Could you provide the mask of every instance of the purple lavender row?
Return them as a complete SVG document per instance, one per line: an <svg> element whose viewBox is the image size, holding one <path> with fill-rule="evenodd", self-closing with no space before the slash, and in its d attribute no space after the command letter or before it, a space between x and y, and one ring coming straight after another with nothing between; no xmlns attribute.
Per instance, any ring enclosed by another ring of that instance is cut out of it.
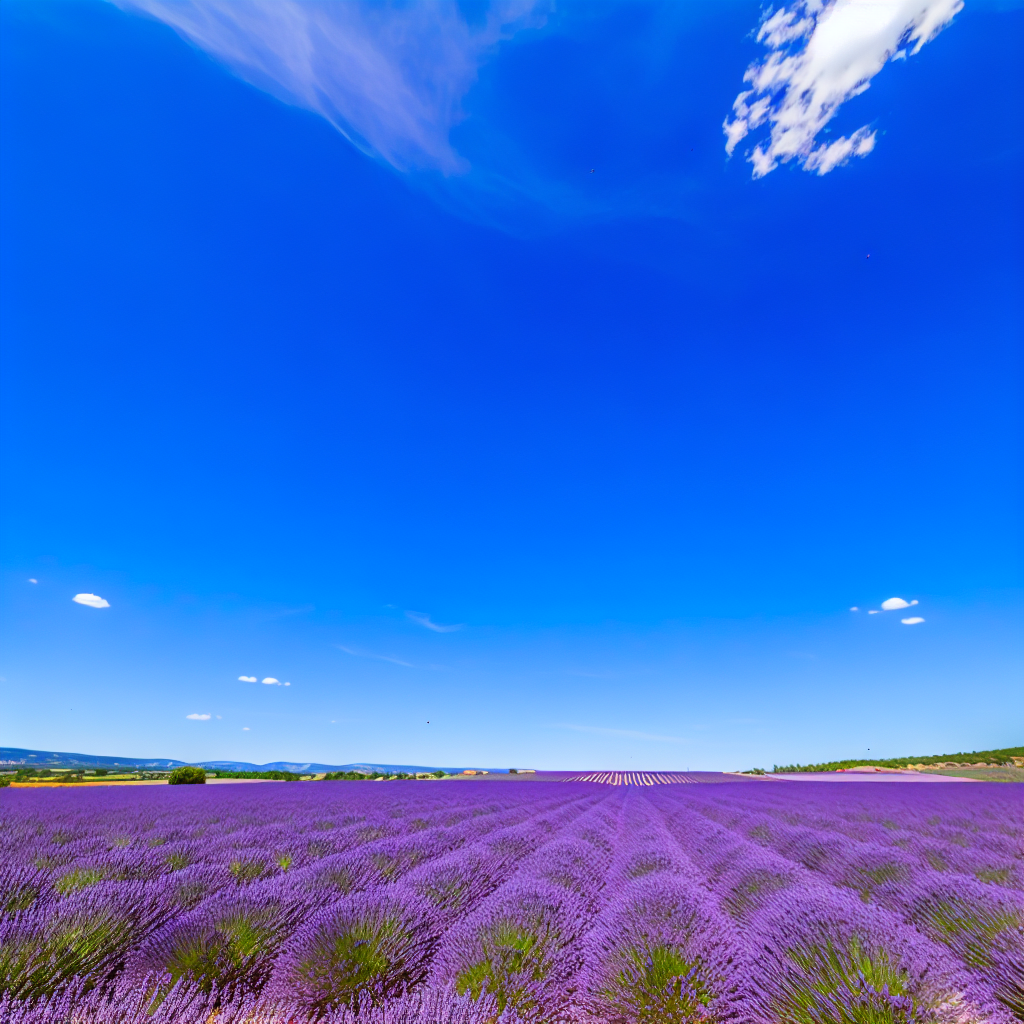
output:
<svg viewBox="0 0 1024 1024"><path fill-rule="evenodd" d="M134 880L150 879L200 863L220 865L238 881L251 881L389 836L396 836L462 820L483 832L526 817L538 810L520 800L510 811L489 806L487 815L473 815L471 806L462 809L442 806L431 813L421 810L398 820L387 814L360 815L358 822L348 823L351 814L340 815L343 828L333 829L334 821L323 816L323 807L314 820L294 821L292 831L282 834L275 830L243 826L226 835L196 835L194 827L179 841L164 842L165 831L154 835L152 830L134 837L117 832L113 847L103 839L74 840L74 831L65 821L44 830L41 847L27 850L20 863L14 857L0 865L0 911L7 912L23 909L39 896L58 897L105 879ZM563 794L554 804L570 798Z"/></svg>
<svg viewBox="0 0 1024 1024"><path fill-rule="evenodd" d="M582 953L584 965L575 980L577 993L572 1018L579 1022L612 1020L706 1024L747 1019L748 998L743 978L749 971L749 960L737 929L712 901L697 869L665 827L663 817L640 790L628 790L623 808L620 834L599 917L585 941Z"/></svg>
<svg viewBox="0 0 1024 1024"><path fill-rule="evenodd" d="M812 869L835 885L855 889L865 901L873 899L894 911L923 934L946 947L1015 1013L1024 1013L1024 900L1016 890L1002 891L997 885L979 883L975 878L946 877L897 849L862 843L855 847L837 837L796 829L788 833L776 822L771 829L756 823L749 831L786 858Z"/></svg>
<svg viewBox="0 0 1024 1024"><path fill-rule="evenodd" d="M78 893L57 904L43 903L29 910L17 910L0 932L4 952L0 956L0 990L31 997L79 975L91 978L94 983L108 981L118 973L133 945L192 903L215 891L208 866L198 865L182 872L179 879L166 879L133 888L129 883L98 882L88 893ZM261 964L269 962L267 955L309 909L308 901L278 892L273 882L257 887L246 901L230 897L219 900L221 929L214 928L213 947L219 942L225 949L209 949L210 915L186 916L179 960L206 956L206 975L219 974L218 986L228 990L236 987L239 976L252 976L259 985ZM251 949L239 951L239 942L223 941L233 935L243 934ZM570 805L578 794L565 791L553 803ZM79 940L67 941L68 933L80 933ZM130 912L136 906L145 906L146 913ZM323 902L323 894L315 894L314 901ZM480 823L481 817L466 819Z"/></svg>
<svg viewBox="0 0 1024 1024"><path fill-rule="evenodd" d="M977 800L970 786L931 787L928 792L896 786L887 787L880 799L858 794L865 786L838 792L831 786L811 786L796 803L785 786L759 792L759 801L738 793L729 801L728 814L738 821L746 809L821 832L841 833L854 840L890 844L931 854L941 846L941 856L956 863L952 869L975 873L971 851L1001 860L1013 869L1024 844L1024 818L1019 787L1008 786L986 794L985 800ZM709 800L708 806L718 803L719 812L726 810L718 801ZM1014 887L1021 887L1017 876Z"/></svg>
<svg viewBox="0 0 1024 1024"><path fill-rule="evenodd" d="M760 1003L767 1008L792 1004L800 993L832 991L834 1019L844 1020L842 1005L863 1001L866 1007L889 1007L897 1020L959 1019L989 1021L1013 1019L995 1001L1004 997L992 974L976 971L953 951L907 924L918 924L892 904L868 905L845 886L849 864L834 876L808 868L749 841L686 806L693 802L659 796L652 798L667 810L669 828L697 855L722 906L745 924L762 948L759 954ZM908 871L901 886L882 881L886 891L907 891L915 888ZM772 933L789 936L784 942L769 940Z"/></svg>
<svg viewBox="0 0 1024 1024"><path fill-rule="evenodd" d="M601 802L518 864L517 869L473 911L444 933L428 980L429 988L477 1000L493 998L499 1011L508 1011L525 1018L551 1019L559 1014L572 991L570 980L581 965L581 941L596 913L615 842L621 793L605 790Z"/></svg>

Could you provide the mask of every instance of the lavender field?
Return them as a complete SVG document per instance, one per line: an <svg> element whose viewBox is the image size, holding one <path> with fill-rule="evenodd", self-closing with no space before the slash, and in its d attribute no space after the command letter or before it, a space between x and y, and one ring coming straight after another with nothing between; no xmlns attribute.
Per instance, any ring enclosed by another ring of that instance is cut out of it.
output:
<svg viewBox="0 0 1024 1024"><path fill-rule="evenodd" d="M1024 1021L1024 872L1022 868L1022 788L1015 785L881 786L770 782L705 785L610 786L593 783L342 783L1 793L0 1022L125 1024L372 1022L376 1024L473 1024L518 1020L657 1024L752 1022L799 1024Z"/></svg>

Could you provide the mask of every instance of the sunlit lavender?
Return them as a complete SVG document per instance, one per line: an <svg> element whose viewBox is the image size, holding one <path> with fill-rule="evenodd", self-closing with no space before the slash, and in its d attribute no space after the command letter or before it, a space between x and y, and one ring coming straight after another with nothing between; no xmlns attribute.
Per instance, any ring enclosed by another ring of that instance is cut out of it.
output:
<svg viewBox="0 0 1024 1024"><path fill-rule="evenodd" d="M206 1024L217 1023L469 1024L562 1021L574 1024L741 1024L1003 1024L1024 1019L1024 888L1021 788L1015 785L851 786L772 782L713 785L610 786L593 783L323 783L2 793L0 822L0 1020L33 1024Z"/></svg>

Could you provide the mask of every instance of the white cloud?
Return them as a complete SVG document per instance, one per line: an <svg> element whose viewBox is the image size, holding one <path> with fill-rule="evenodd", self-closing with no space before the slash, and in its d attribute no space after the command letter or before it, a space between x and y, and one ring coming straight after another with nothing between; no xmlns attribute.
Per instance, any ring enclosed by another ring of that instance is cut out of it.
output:
<svg viewBox="0 0 1024 1024"><path fill-rule="evenodd" d="M242 731L250 731L250 728L248 727L242 727Z"/></svg>
<svg viewBox="0 0 1024 1024"><path fill-rule="evenodd" d="M74 596L72 600L79 604L98 609L111 607L109 602L95 594L85 593L81 593Z"/></svg>
<svg viewBox="0 0 1024 1024"><path fill-rule="evenodd" d="M666 736L630 730L569 724L563 724L557 727L579 732L660 742L681 743L688 742L684 739L672 736Z"/></svg>
<svg viewBox="0 0 1024 1024"><path fill-rule="evenodd" d="M868 614L871 615L879 614L879 610L877 609L872 609L868 611Z"/></svg>
<svg viewBox="0 0 1024 1024"><path fill-rule="evenodd" d="M823 175L853 156L864 156L874 149L876 134L865 125L849 135L815 146L816 139L844 102L868 89L871 80L888 61L915 54L936 35L963 6L963 0L798 0L765 18L756 37L770 50L764 61L750 65L743 78L752 86L738 95L733 105L734 118L723 123L729 155L750 131L769 123L771 136L757 145L748 158L757 179L781 164L795 158L804 168Z"/></svg>
<svg viewBox="0 0 1024 1024"><path fill-rule="evenodd" d="M460 630L464 624L445 625L433 622L428 614L412 611L405 611L406 616L412 621L438 633L446 633Z"/></svg>
<svg viewBox="0 0 1024 1024"><path fill-rule="evenodd" d="M858 606L854 606L849 609L852 612L860 611L859 610Z"/></svg>
<svg viewBox="0 0 1024 1024"><path fill-rule="evenodd" d="M926 620L921 617L910 617L901 619L901 623L907 625L914 625L922 623Z"/></svg>
<svg viewBox="0 0 1024 1024"><path fill-rule="evenodd" d="M278 679L271 677L267 677L262 680L263 685L281 685Z"/></svg>
<svg viewBox="0 0 1024 1024"><path fill-rule="evenodd" d="M257 677L253 676L246 676L245 675L238 677L239 681L250 683L254 683L258 681Z"/></svg>
<svg viewBox="0 0 1024 1024"><path fill-rule="evenodd" d="M186 716L187 720L204 721L210 720L211 716L210 714L191 713Z"/></svg>
<svg viewBox="0 0 1024 1024"><path fill-rule="evenodd" d="M113 0L121 8L154 16L228 67L241 78L283 101L319 113L364 153L381 158L401 170L424 168L451 174L465 169L465 161L450 147L449 132L462 118L461 103L480 67L500 42L524 27L542 24L543 18L533 13L536 0L500 0L488 6L481 17L469 25L456 3L371 4L342 2L323 3L277 0Z"/></svg>
<svg viewBox="0 0 1024 1024"><path fill-rule="evenodd" d="M901 610L918 604L919 603L916 599L909 602L899 597L892 597L882 602L881 609L885 611L896 610Z"/></svg>
<svg viewBox="0 0 1024 1024"><path fill-rule="evenodd" d="M37 584L38 580L34 578L30 578L26 581L33 584Z"/></svg>
<svg viewBox="0 0 1024 1024"><path fill-rule="evenodd" d="M354 649L338 644L337 648L353 656L385 661L391 663L404 667L415 668L416 666L403 660L397 658Z"/></svg>

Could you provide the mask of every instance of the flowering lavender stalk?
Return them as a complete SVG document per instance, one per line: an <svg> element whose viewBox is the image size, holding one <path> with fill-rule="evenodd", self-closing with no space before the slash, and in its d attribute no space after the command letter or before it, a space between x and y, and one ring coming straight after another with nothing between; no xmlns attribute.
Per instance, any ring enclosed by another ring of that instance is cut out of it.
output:
<svg viewBox="0 0 1024 1024"><path fill-rule="evenodd" d="M291 938L276 966L267 994L267 1002L294 1003L314 1017L336 1007L357 1005L360 1000L375 1005L423 982L435 943L430 928L430 907L409 893L389 888L358 893L318 913Z"/></svg>

